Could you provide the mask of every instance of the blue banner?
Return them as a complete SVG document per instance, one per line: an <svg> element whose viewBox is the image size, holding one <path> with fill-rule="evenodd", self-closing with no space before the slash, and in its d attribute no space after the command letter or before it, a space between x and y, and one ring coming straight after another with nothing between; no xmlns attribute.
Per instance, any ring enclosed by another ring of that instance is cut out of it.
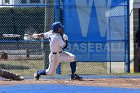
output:
<svg viewBox="0 0 140 93"><path fill-rule="evenodd" d="M128 5L127 5L128 0L64 0L64 31L69 37L69 45L67 49L67 51L71 52L77 56L79 61L125 61L126 59L126 46L128 41L126 36L128 36L127 24L127 20L128 14L127 16L128 9L127 11Z"/></svg>

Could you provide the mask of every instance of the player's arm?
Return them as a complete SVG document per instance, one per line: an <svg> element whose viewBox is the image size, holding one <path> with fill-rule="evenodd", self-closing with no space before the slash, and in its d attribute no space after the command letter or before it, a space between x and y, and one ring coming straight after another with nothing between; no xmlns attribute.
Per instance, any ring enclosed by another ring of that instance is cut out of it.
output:
<svg viewBox="0 0 140 93"><path fill-rule="evenodd" d="M68 40L66 40L65 43L66 43L64 47L62 48L65 49L66 49L68 45Z"/></svg>
<svg viewBox="0 0 140 93"><path fill-rule="evenodd" d="M45 39L49 38L49 33L50 35L51 31L48 32L36 34L33 34L32 38L33 37L34 39L38 39L47 38Z"/></svg>
<svg viewBox="0 0 140 93"><path fill-rule="evenodd" d="M68 36L65 34L63 34L63 39L65 43L65 47L64 45L63 49L67 48L68 44Z"/></svg>
<svg viewBox="0 0 140 93"><path fill-rule="evenodd" d="M33 33L32 38L37 39L45 38L44 37L44 33L39 33L41 34L34 34Z"/></svg>
<svg viewBox="0 0 140 93"><path fill-rule="evenodd" d="M62 38L58 40L59 44L59 46L63 49L65 49L66 48L68 43L68 39L67 35L63 34L60 34Z"/></svg>

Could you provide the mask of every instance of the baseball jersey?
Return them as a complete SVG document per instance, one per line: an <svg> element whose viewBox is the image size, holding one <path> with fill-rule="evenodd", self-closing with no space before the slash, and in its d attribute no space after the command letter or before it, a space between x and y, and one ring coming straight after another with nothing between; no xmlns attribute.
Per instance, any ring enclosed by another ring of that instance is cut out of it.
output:
<svg viewBox="0 0 140 93"><path fill-rule="evenodd" d="M60 34L58 33L53 33L53 31L51 30L45 33L44 34L44 38L49 39L50 43L50 51L53 52L59 52L63 50L62 48L67 44L63 41L63 40Z"/></svg>

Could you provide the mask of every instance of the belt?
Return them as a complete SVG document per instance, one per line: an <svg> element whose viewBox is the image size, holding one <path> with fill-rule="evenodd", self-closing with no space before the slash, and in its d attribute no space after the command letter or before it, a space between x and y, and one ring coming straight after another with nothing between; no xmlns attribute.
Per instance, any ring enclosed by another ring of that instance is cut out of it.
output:
<svg viewBox="0 0 140 93"><path fill-rule="evenodd" d="M54 54L60 53L59 54L63 52L61 51L59 52L51 52Z"/></svg>

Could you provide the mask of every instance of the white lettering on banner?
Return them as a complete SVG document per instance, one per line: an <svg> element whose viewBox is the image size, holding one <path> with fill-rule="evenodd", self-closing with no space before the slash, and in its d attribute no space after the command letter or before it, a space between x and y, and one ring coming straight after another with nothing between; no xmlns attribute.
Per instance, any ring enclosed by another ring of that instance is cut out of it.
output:
<svg viewBox="0 0 140 93"><path fill-rule="evenodd" d="M76 2L77 9L79 18L80 25L81 27L82 35L83 37L87 37L88 30L90 19L91 13L94 13L90 11L92 11L93 1L93 0L75 0ZM97 14L98 23L100 34L101 37L105 37L106 31L106 25L107 23L105 14L108 9L110 8L112 1L113 0L94 0L95 3L96 13L94 14Z"/></svg>
<svg viewBox="0 0 140 93"><path fill-rule="evenodd" d="M93 4L93 0L88 0L88 3L87 0L75 0L76 2L77 9L79 18L80 25L81 27L82 35L83 37L87 37L88 30L90 18L92 8Z"/></svg>
<svg viewBox="0 0 140 93"><path fill-rule="evenodd" d="M108 20L107 22L106 17L105 15L108 9L110 9L111 4L112 2L112 0L107 0L109 1L105 0L94 0L95 4L97 17L98 21L98 24L100 32L101 37L105 37L107 24Z"/></svg>
<svg viewBox="0 0 140 93"><path fill-rule="evenodd" d="M106 43L94 43L88 42L90 43L69 43L68 48L67 46L67 51L75 52L80 53L84 53L82 52L86 53L84 52L88 53L92 52L101 53L111 52L109 51L114 52L122 52L126 49L124 49L124 44L120 43L110 43L112 44Z"/></svg>

